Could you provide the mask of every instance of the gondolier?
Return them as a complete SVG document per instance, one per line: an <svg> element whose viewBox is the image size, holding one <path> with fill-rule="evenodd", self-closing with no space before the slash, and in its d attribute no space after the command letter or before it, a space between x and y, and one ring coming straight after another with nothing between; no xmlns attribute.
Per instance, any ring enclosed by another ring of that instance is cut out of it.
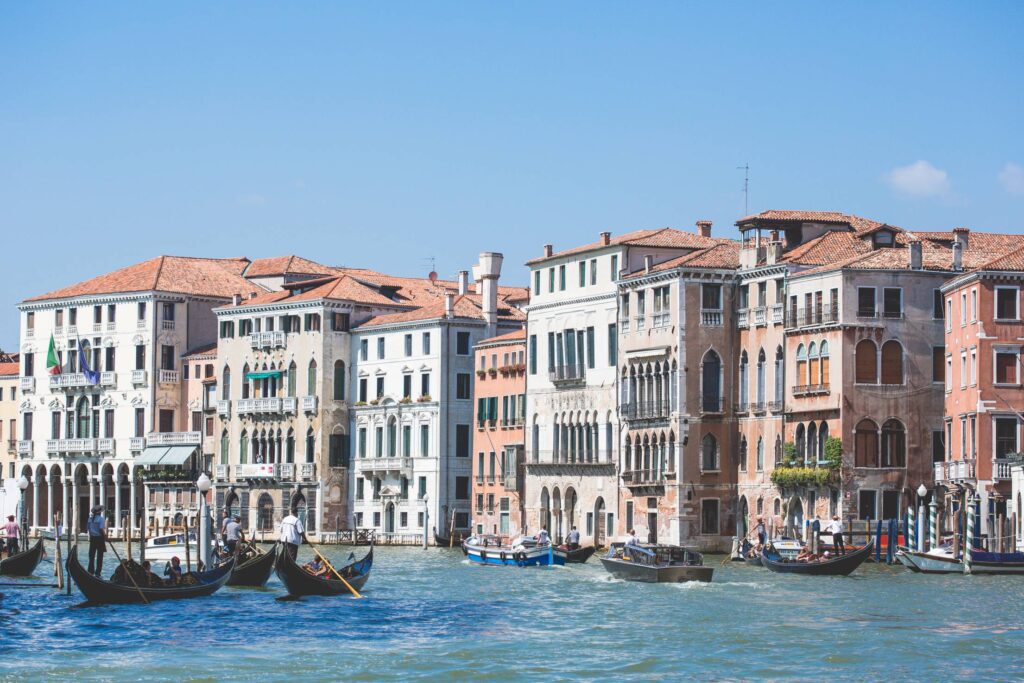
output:
<svg viewBox="0 0 1024 683"><path fill-rule="evenodd" d="M106 520L102 513L104 508L101 504L93 507L87 523L89 542L88 572L93 575L99 577L102 573L103 556L105 552L106 538Z"/></svg>
<svg viewBox="0 0 1024 683"><path fill-rule="evenodd" d="M308 543L302 522L295 514L295 510L291 510L287 516L282 519L280 526L280 540L284 546L285 550L290 556L294 560L297 556L299 546L304 542Z"/></svg>
<svg viewBox="0 0 1024 683"><path fill-rule="evenodd" d="M845 555L846 552L843 537L843 525L838 515L834 515L831 522L830 521L825 530L832 535L833 549L840 555Z"/></svg>
<svg viewBox="0 0 1024 683"><path fill-rule="evenodd" d="M757 536L759 545L762 546L766 543L767 537L765 524L762 516L757 516L757 523L755 527L755 531Z"/></svg>
<svg viewBox="0 0 1024 683"><path fill-rule="evenodd" d="M9 515L8 520L4 527L6 535L6 549L9 557L19 552L19 543L20 529L18 524L16 523L14 515Z"/></svg>
<svg viewBox="0 0 1024 683"><path fill-rule="evenodd" d="M576 526L572 526L567 538L567 548L570 550L575 550L579 548L580 534Z"/></svg>
<svg viewBox="0 0 1024 683"><path fill-rule="evenodd" d="M240 539L242 535L242 531L239 515L236 515L228 520L224 527L224 545L227 553L233 555Z"/></svg>

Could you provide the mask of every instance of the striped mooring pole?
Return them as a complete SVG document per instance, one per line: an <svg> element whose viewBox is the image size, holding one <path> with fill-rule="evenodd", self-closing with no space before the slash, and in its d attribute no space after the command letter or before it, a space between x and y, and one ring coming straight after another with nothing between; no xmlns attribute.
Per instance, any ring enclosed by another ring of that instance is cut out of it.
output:
<svg viewBox="0 0 1024 683"><path fill-rule="evenodd" d="M937 503L933 500L929 505L929 550L933 549L937 547L937 540L938 532L937 525L938 521L937 516Z"/></svg>
<svg viewBox="0 0 1024 683"><path fill-rule="evenodd" d="M913 550L917 550L917 527L914 508L912 505L908 507L906 523L908 538L905 539L908 549Z"/></svg>
<svg viewBox="0 0 1024 683"><path fill-rule="evenodd" d="M967 502L967 519L966 540L964 548L964 552L963 571L966 576L972 574L972 564L973 548L975 540L976 510L974 499L970 497Z"/></svg>

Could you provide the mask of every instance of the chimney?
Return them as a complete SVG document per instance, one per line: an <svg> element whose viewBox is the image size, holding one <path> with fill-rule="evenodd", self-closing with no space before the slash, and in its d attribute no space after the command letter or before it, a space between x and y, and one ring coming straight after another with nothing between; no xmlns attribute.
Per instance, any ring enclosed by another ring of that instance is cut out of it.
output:
<svg viewBox="0 0 1024 683"><path fill-rule="evenodd" d="M770 233L770 239L772 242L776 242L780 241L779 238L779 232L777 229L773 229Z"/></svg>
<svg viewBox="0 0 1024 683"><path fill-rule="evenodd" d="M653 262L653 255L647 254L644 258L644 265L646 273L650 273L652 268Z"/></svg>
<svg viewBox="0 0 1024 683"><path fill-rule="evenodd" d="M445 317L450 319L453 315L453 303L454 295L449 292L445 292Z"/></svg>
<svg viewBox="0 0 1024 683"><path fill-rule="evenodd" d="M466 294L468 289L468 271L464 270L458 272L458 293L462 295Z"/></svg>
<svg viewBox="0 0 1024 683"><path fill-rule="evenodd" d="M241 294L237 293L236 293L232 295L232 305L235 306L239 306L241 302Z"/></svg>
<svg viewBox="0 0 1024 683"><path fill-rule="evenodd" d="M606 246L610 244L610 238L611 232L601 232L600 235L600 243L602 246Z"/></svg>
<svg viewBox="0 0 1024 683"><path fill-rule="evenodd" d="M496 335L497 317L497 303L498 285L503 259L503 254L494 252L485 252L480 254L479 261L479 270L482 281L481 304L483 317L487 326L486 335L490 337Z"/></svg>
<svg viewBox="0 0 1024 683"><path fill-rule="evenodd" d="M963 248L968 248L968 239L970 231L968 227L956 227L953 229L954 243L960 243Z"/></svg>
<svg viewBox="0 0 1024 683"><path fill-rule="evenodd" d="M962 270L962 253L963 247L962 243L958 241L954 241L952 245L952 267L954 271L958 271Z"/></svg>
<svg viewBox="0 0 1024 683"><path fill-rule="evenodd" d="M922 255L922 243L919 241L915 241L910 243L909 247L910 251L910 269L919 270L923 268Z"/></svg>
<svg viewBox="0 0 1024 683"><path fill-rule="evenodd" d="M473 292L476 294L482 294L482 288L480 272L480 266L475 264L472 268L472 278L474 283L474 287Z"/></svg>
<svg viewBox="0 0 1024 683"><path fill-rule="evenodd" d="M543 248L544 258L551 257L553 253L553 244L546 244Z"/></svg>
<svg viewBox="0 0 1024 683"><path fill-rule="evenodd" d="M696 222L697 229L697 233L702 237L711 237L712 221L706 220L700 220Z"/></svg>

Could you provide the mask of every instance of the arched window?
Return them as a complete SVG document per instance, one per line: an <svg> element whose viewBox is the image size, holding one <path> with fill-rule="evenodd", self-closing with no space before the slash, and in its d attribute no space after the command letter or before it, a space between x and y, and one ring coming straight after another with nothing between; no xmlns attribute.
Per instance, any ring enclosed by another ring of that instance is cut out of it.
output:
<svg viewBox="0 0 1024 683"><path fill-rule="evenodd" d="M817 449L818 444L817 439L817 428L815 423L811 422L808 426L807 431L807 447L805 461L808 463L814 463L819 459Z"/></svg>
<svg viewBox="0 0 1024 683"><path fill-rule="evenodd" d="M76 438L90 438L93 436L92 431L92 422L93 412L92 407L87 397L81 397L76 404L77 430Z"/></svg>
<svg viewBox="0 0 1024 683"><path fill-rule="evenodd" d="M222 382L220 390L221 398L224 400L230 400L231 392L231 375L229 366L225 366L222 373Z"/></svg>
<svg viewBox="0 0 1024 683"><path fill-rule="evenodd" d="M747 470L747 440L745 436L741 436L739 442L739 446L737 459L739 471L744 472Z"/></svg>
<svg viewBox="0 0 1024 683"><path fill-rule="evenodd" d="M756 403L762 407L765 401L766 362L766 356L764 350L760 348L758 356L756 382Z"/></svg>
<svg viewBox="0 0 1024 683"><path fill-rule="evenodd" d="M819 350L820 364L820 376L819 383L827 387L830 385L829 349L829 346L827 340L822 340Z"/></svg>
<svg viewBox="0 0 1024 683"><path fill-rule="evenodd" d="M317 364L315 359L310 361L308 368L307 383L307 395L317 395Z"/></svg>
<svg viewBox="0 0 1024 683"><path fill-rule="evenodd" d="M293 428L289 428L286 438L285 445L284 462L289 463L294 463L295 447L295 437Z"/></svg>
<svg viewBox="0 0 1024 683"><path fill-rule="evenodd" d="M889 340L882 345L881 352L881 383L889 385L900 385L904 383L903 362L903 350L901 344L895 340Z"/></svg>
<svg viewBox="0 0 1024 683"><path fill-rule="evenodd" d="M875 468L879 467L879 449L877 424L869 419L863 419L857 424L855 432L855 466Z"/></svg>
<svg viewBox="0 0 1024 683"><path fill-rule="evenodd" d="M345 363L338 359L334 364L333 393L334 400L344 400L345 396Z"/></svg>
<svg viewBox="0 0 1024 683"><path fill-rule="evenodd" d="M906 467L906 434L902 423L895 419L890 419L882 425L881 462L881 467Z"/></svg>
<svg viewBox="0 0 1024 683"><path fill-rule="evenodd" d="M805 428L803 424L798 424L795 431L795 439L794 443L796 452L795 457L798 462L804 460L805 456Z"/></svg>
<svg viewBox="0 0 1024 683"><path fill-rule="evenodd" d="M314 462L315 448L315 436L312 428L308 428L306 436L306 445L305 454L306 462L310 463Z"/></svg>
<svg viewBox="0 0 1024 683"><path fill-rule="evenodd" d="M721 412L722 395L721 360L715 351L709 350L706 354L702 363L702 407L704 412Z"/></svg>
<svg viewBox="0 0 1024 683"><path fill-rule="evenodd" d="M784 401L784 352L780 345L776 350L774 366L774 400L779 408Z"/></svg>
<svg viewBox="0 0 1024 683"><path fill-rule="evenodd" d="M820 376L820 364L818 354L818 348L816 343L812 341L809 345L808 350L808 384L818 384Z"/></svg>
<svg viewBox="0 0 1024 683"><path fill-rule="evenodd" d="M718 446L717 441L713 435L707 433L702 440L701 453L701 467L702 471L716 471L719 469L718 464Z"/></svg>
<svg viewBox="0 0 1024 683"><path fill-rule="evenodd" d="M230 450L229 438L227 430L223 430L222 433L220 443L220 456L221 454L220 463L222 465L229 465L229 448Z"/></svg>
<svg viewBox="0 0 1024 683"><path fill-rule="evenodd" d="M242 383L241 398L246 399L250 398L250 381L248 376L250 373L250 368L247 362L243 367L242 374Z"/></svg>
<svg viewBox="0 0 1024 683"><path fill-rule="evenodd" d="M855 346L855 382L861 384L876 384L878 381L877 364L877 348L874 342L868 339L863 339Z"/></svg>
<svg viewBox="0 0 1024 683"><path fill-rule="evenodd" d="M797 386L805 386L808 384L807 377L807 355L805 346L802 343L797 346L796 356Z"/></svg>
<svg viewBox="0 0 1024 683"><path fill-rule="evenodd" d="M739 368L739 393L740 411L746 410L748 402L748 357L745 350L741 354Z"/></svg>
<svg viewBox="0 0 1024 683"><path fill-rule="evenodd" d="M671 472L675 472L676 445L674 432L670 432L669 439L667 461L667 471Z"/></svg>
<svg viewBox="0 0 1024 683"><path fill-rule="evenodd" d="M296 397L297 385L297 379L296 381L297 369L296 364L292 360L287 370L287 376L286 380L287 384L287 396L292 397Z"/></svg>
<svg viewBox="0 0 1024 683"><path fill-rule="evenodd" d="M782 463L783 455L783 444L782 440L781 435L777 435L774 448L774 459L775 465L779 465Z"/></svg>
<svg viewBox="0 0 1024 683"><path fill-rule="evenodd" d="M759 436L756 448L756 467L757 471L763 471L764 467L764 452L763 437ZM760 498L758 512L760 512Z"/></svg>
<svg viewBox="0 0 1024 683"><path fill-rule="evenodd" d="M825 460L825 444L828 439L829 429L827 422L823 422L819 425L818 434L818 446L819 460Z"/></svg>
<svg viewBox="0 0 1024 683"><path fill-rule="evenodd" d="M625 440L624 449L624 471L631 472L633 468L632 461L632 455L631 440L628 435Z"/></svg>
<svg viewBox="0 0 1024 683"><path fill-rule="evenodd" d="M243 430L240 437L239 448L239 464L246 464L248 461L248 454L249 442L247 430Z"/></svg>
<svg viewBox="0 0 1024 683"><path fill-rule="evenodd" d="M273 530L273 501L271 497L268 493L262 493L258 500L257 515L257 526L260 531L269 531Z"/></svg>
<svg viewBox="0 0 1024 683"><path fill-rule="evenodd" d="M396 457L397 453L397 419L393 416L389 418L387 425L387 449L388 457Z"/></svg>

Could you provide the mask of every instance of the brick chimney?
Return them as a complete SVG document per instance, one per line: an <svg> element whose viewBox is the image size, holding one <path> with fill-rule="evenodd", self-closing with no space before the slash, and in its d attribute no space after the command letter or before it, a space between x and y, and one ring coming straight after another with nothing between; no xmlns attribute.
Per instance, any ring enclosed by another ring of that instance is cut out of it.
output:
<svg viewBox="0 0 1024 683"><path fill-rule="evenodd" d="M962 243L958 241L954 241L952 245L952 267L954 271L958 271L962 270L962 255L963 247Z"/></svg>
<svg viewBox="0 0 1024 683"><path fill-rule="evenodd" d="M697 232L701 237L711 237L712 229L712 221L708 220L700 220L696 222Z"/></svg>
<svg viewBox="0 0 1024 683"><path fill-rule="evenodd" d="M544 258L551 257L553 252L553 244L546 244L543 248Z"/></svg>
<svg viewBox="0 0 1024 683"><path fill-rule="evenodd" d="M236 293L232 295L232 305L235 306L239 306L241 302L241 295L240 293Z"/></svg>
<svg viewBox="0 0 1024 683"><path fill-rule="evenodd" d="M482 280L482 287L481 300L482 314L487 326L486 335L490 337L496 335L497 323L497 303L498 285L503 259L503 254L494 252L485 252L480 254L479 260L480 276Z"/></svg>
<svg viewBox="0 0 1024 683"><path fill-rule="evenodd" d="M453 314L453 303L454 295L449 292L445 292L445 318L451 318Z"/></svg>
<svg viewBox="0 0 1024 683"><path fill-rule="evenodd" d="M610 240L611 232L601 232L600 235L600 243L602 246L606 246L610 244Z"/></svg>
<svg viewBox="0 0 1024 683"><path fill-rule="evenodd" d="M910 269L919 270L923 268L922 245L921 241L915 241L910 243L909 247L910 257Z"/></svg>
<svg viewBox="0 0 1024 683"><path fill-rule="evenodd" d="M953 232L954 242L960 243L963 248L968 248L968 241L970 230L966 227L955 227L952 232Z"/></svg>

